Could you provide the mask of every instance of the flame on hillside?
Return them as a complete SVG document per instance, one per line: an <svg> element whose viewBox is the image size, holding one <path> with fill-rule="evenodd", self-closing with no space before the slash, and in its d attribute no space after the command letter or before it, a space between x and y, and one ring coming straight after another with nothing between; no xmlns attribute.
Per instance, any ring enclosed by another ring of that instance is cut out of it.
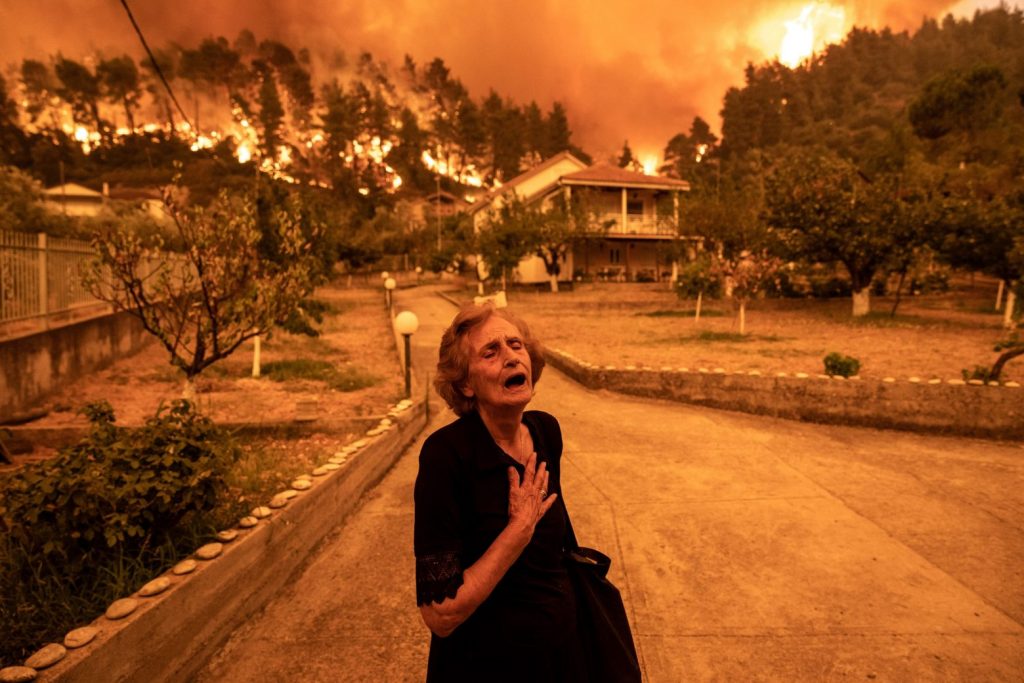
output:
<svg viewBox="0 0 1024 683"><path fill-rule="evenodd" d="M841 41L847 30L846 13L844 7L815 2L804 6L796 19L784 21L786 31L779 48L779 62L791 68L795 68L808 58L828 44Z"/></svg>

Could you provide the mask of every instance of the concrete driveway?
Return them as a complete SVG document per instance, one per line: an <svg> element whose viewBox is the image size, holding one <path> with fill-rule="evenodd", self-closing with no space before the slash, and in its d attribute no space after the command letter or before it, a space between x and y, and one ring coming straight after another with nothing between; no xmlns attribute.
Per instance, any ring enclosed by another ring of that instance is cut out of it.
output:
<svg viewBox="0 0 1024 683"><path fill-rule="evenodd" d="M613 557L612 574L626 601L647 679L651 682L781 680L1024 681L1024 446L1016 444L805 424L588 391L550 369L539 384L534 406L558 416L565 436L564 493L581 543L597 547ZM412 547L412 489L419 446L418 442L342 526L321 546L289 589L234 635L199 678L204 681L422 681L429 637L415 607ZM436 360L436 342L455 309L425 288L400 294L400 302L422 318L413 359L421 370ZM435 416L431 430L452 418L447 413Z"/></svg>

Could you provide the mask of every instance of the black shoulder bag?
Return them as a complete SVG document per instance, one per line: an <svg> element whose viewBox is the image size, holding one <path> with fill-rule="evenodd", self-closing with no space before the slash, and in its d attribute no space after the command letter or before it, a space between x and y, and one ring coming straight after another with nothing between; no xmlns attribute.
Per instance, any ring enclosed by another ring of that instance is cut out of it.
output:
<svg viewBox="0 0 1024 683"><path fill-rule="evenodd" d="M619 590L606 578L610 565L610 558L597 550L579 546L563 498L562 502L567 528L565 549L566 565L575 594L577 609L577 627L586 661L589 681L603 683L641 683L641 673L633 638Z"/></svg>

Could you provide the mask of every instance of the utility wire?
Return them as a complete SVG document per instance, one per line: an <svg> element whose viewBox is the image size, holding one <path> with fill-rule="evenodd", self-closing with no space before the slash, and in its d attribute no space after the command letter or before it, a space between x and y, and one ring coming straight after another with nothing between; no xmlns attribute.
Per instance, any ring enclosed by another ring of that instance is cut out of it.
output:
<svg viewBox="0 0 1024 683"><path fill-rule="evenodd" d="M125 10L148 56L155 71L181 116L189 127L193 137L197 137L198 133L193 126L184 110L178 101L172 89L149 46L126 0L121 0L121 3Z"/></svg>

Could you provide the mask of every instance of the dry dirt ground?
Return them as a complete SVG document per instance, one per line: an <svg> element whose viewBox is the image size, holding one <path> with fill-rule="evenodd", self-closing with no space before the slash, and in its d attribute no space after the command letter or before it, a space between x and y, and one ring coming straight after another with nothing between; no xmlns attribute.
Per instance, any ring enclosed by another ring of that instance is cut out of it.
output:
<svg viewBox="0 0 1024 683"><path fill-rule="evenodd" d="M325 420L384 414L388 405L400 399L402 388L400 370L393 338L378 291L361 288L330 287L319 290L315 297L330 304L333 311L326 316L318 338L298 336L279 331L262 343L262 361L264 368L276 361L300 359L329 362L353 385L370 384L352 391L336 390L323 380L295 378L279 381L267 376L251 378L253 344L249 341L227 359L209 368L197 382L199 406L219 423L269 423L294 419L299 402L316 401L317 416ZM70 384L47 401L51 414L32 423L32 427L53 427L85 424L76 409L92 401L108 400L114 408L118 424L139 424L154 413L161 401L168 402L181 396L183 376L168 363L169 354L155 342L137 354L121 360L103 370Z"/></svg>
<svg viewBox="0 0 1024 683"><path fill-rule="evenodd" d="M757 300L747 306L745 337L739 337L737 316L726 300L706 302L699 323L693 319L694 301L681 301L663 284L581 284L570 292L512 292L509 307L526 320L544 345L565 350L600 365L637 365L748 370L822 373L824 356L833 351L858 358L862 377L960 378L962 370L993 363L998 354L992 350L995 343L1006 336L1000 327L1001 315L994 311L995 286L978 281L972 289L967 281L950 293L904 298L894 319L889 316L892 298L873 297L872 314L863 320L850 317L850 299L785 299ZM1024 380L1024 362L1008 363L1001 380Z"/></svg>
<svg viewBox="0 0 1024 683"><path fill-rule="evenodd" d="M378 289L341 285L318 289L316 298L331 304L317 339L278 331L262 344L262 367L271 369L276 361L300 360L330 364L336 371L333 383L320 379L302 379L294 376L278 381L274 375L251 378L253 343L245 343L235 354L209 368L197 382L199 407L219 424L248 424L289 423L302 413L318 418L304 436L267 435L242 441L259 449L249 455L253 470L274 469L276 477L287 477L316 465L365 428L365 424L350 418L381 416L402 397L403 387L395 343ZM155 342L138 353L63 388L46 402L50 414L25 426L32 428L85 427L87 423L77 410L92 401L107 400L113 406L118 425L138 425L154 414L159 405L181 397L183 376L168 363L169 354ZM16 462L48 457L55 451L46 444L36 442L32 454L16 458Z"/></svg>

